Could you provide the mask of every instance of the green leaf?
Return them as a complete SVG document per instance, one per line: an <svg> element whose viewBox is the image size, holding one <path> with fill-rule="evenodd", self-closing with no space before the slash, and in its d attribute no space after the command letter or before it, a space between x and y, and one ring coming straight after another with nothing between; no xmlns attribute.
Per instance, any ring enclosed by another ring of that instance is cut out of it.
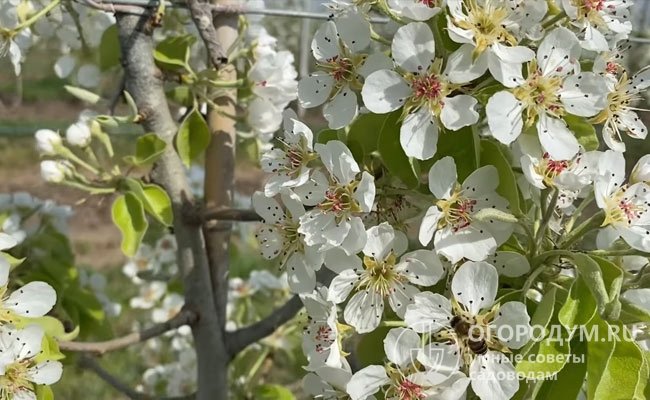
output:
<svg viewBox="0 0 650 400"><path fill-rule="evenodd" d="M357 346L355 354L357 355L358 359L362 366L377 364L382 364L384 360L384 355L382 351L377 351L377 349L383 349L383 342L390 328L386 327L379 327L373 331L361 336Z"/></svg>
<svg viewBox="0 0 650 400"><path fill-rule="evenodd" d="M316 143L319 143L324 144L331 140L339 140L338 135L338 131L333 129L325 129L320 131L319 131L316 136Z"/></svg>
<svg viewBox="0 0 650 400"><path fill-rule="evenodd" d="M195 107L186 117L181 124L176 139L176 148L184 164L189 168L193 160L206 150L209 144L211 139L209 128L204 118Z"/></svg>
<svg viewBox="0 0 650 400"><path fill-rule="evenodd" d="M98 64L101 70L104 71L120 64L120 60L121 56L117 25L114 24L105 30L101 38L98 50L99 52L99 62Z"/></svg>
<svg viewBox="0 0 650 400"><path fill-rule="evenodd" d="M609 300L605 307L605 319L618 320L620 316L622 305L620 299L619 299L623 282L624 272L619 266L608 260L600 257L592 256L591 258L597 263L601 270L603 277L603 281L607 290Z"/></svg>
<svg viewBox="0 0 650 400"><path fill-rule="evenodd" d="M571 257L574 261L579 274L584 280L591 292L597 304L599 313L603 313L606 306L610 301L609 295L603 278L603 273L598 263L587 255L578 253L571 253Z"/></svg>
<svg viewBox="0 0 650 400"><path fill-rule="evenodd" d="M628 301L624 299L621 299L621 311L619 317L619 321L624 324L645 323L650 323L650 313L644 309L640 308L633 303Z"/></svg>
<svg viewBox="0 0 650 400"><path fill-rule="evenodd" d="M149 133L138 138L136 144L135 154L130 156L125 157L125 161L135 166L141 166L153 164L163 153L167 144L154 133Z"/></svg>
<svg viewBox="0 0 650 400"><path fill-rule="evenodd" d="M590 321L596 312L596 302L582 276L578 276L571 287L569 294L564 304L559 311L558 320L566 329L574 329L575 327L584 325Z"/></svg>
<svg viewBox="0 0 650 400"><path fill-rule="evenodd" d="M557 338L547 338L535 344L528 354L537 355L531 358L525 357L515 366L518 373L522 374L524 378L539 379L542 377L548 378L553 376L563 369L571 352L568 337L564 336L566 332L562 330L563 336L558 340L554 340Z"/></svg>
<svg viewBox="0 0 650 400"><path fill-rule="evenodd" d="M367 113L359 116L351 125L348 134L347 141L348 147L355 146L353 143L358 143L364 155L368 155L377 150L378 144L379 134L386 119L387 119L386 115L382 114Z"/></svg>
<svg viewBox="0 0 650 400"><path fill-rule="evenodd" d="M280 385L266 384L267 385L262 385L255 388L253 398L261 400L295 400L294 396L290 390Z"/></svg>
<svg viewBox="0 0 650 400"><path fill-rule="evenodd" d="M574 134L580 144L584 147L586 151L591 151L599 149L599 141L593 124L589 123L585 118L570 114L565 114L563 118L567 123L569 128Z"/></svg>
<svg viewBox="0 0 650 400"><path fill-rule="evenodd" d="M536 398L553 400L554 399L576 399L582 387L587 370L587 362L573 362L577 358L586 360L586 342L576 340L571 342L571 346L572 362L560 371L554 379L546 380L543 383Z"/></svg>
<svg viewBox="0 0 650 400"><path fill-rule="evenodd" d="M160 187L154 184L146 184L138 180L131 178L127 178L123 180L129 193L134 194L142 204L146 212L155 218L164 225L169 226L173 223L173 215L171 205L171 201L167 193Z"/></svg>
<svg viewBox="0 0 650 400"><path fill-rule="evenodd" d="M154 58L156 62L161 68L175 70L184 68L189 70L188 62L190 54L191 47L197 39L192 35L188 34L183 36L175 36L167 38L158 44L154 52Z"/></svg>
<svg viewBox="0 0 650 400"><path fill-rule="evenodd" d="M497 188L497 192L508 200L510 205L510 210L513 214L517 215L521 213L519 201L519 195L516 178L513 172L512 167L498 144L489 140L481 140L480 147L481 147L480 158L481 166L492 165L497 169L499 177L499 185Z"/></svg>
<svg viewBox="0 0 650 400"><path fill-rule="evenodd" d="M69 85L65 85L64 87L66 91L78 99L82 101L91 105L95 105L102 101L102 97L88 90L81 88Z"/></svg>
<svg viewBox="0 0 650 400"><path fill-rule="evenodd" d="M153 216L162 223L167 226L171 226L173 222L173 216L171 204L171 201L166 191L154 184L143 184L143 190L146 201L143 202L148 213Z"/></svg>
<svg viewBox="0 0 650 400"><path fill-rule="evenodd" d="M54 400L54 395L52 390L50 386L42 385L35 385L35 389L36 399L39 400Z"/></svg>
<svg viewBox="0 0 650 400"><path fill-rule="evenodd" d="M480 150L478 137L473 131L471 127L464 127L457 131L449 131L440 126L440 132L438 141L436 154L433 159L422 162L422 169L428 171L433 164L440 159L446 156L451 156L456 164L458 180L461 182L475 170L479 167L479 162Z"/></svg>
<svg viewBox="0 0 650 400"><path fill-rule="evenodd" d="M128 256L134 256L143 238L148 226L147 221L145 217L143 204L133 192L127 192L116 198L112 207L112 219L121 232L122 236L121 248L124 254Z"/></svg>
<svg viewBox="0 0 650 400"><path fill-rule="evenodd" d="M598 336L597 340L590 340L588 344L587 371L587 393L589 399L600 400L623 400L636 399L641 400L645 398L638 395L637 388L640 384L641 373L643 368L643 354L634 341L621 340L620 336L617 341L607 333L611 331L612 326L603 321L600 317L596 316L590 325L597 328ZM614 325L621 329L623 325Z"/></svg>
<svg viewBox="0 0 650 400"><path fill-rule="evenodd" d="M17 258L8 253L4 252L0 252L0 257L2 257L9 263L10 267L11 270L20 265L27 258Z"/></svg>
<svg viewBox="0 0 650 400"><path fill-rule="evenodd" d="M417 161L413 159L409 159L402 148L399 140L401 123L400 118L401 113L399 110L390 114L386 119L381 130L378 141L378 150L385 165L389 172L398 178L409 188L414 188L419 185L419 181Z"/></svg>
<svg viewBox="0 0 650 400"><path fill-rule="evenodd" d="M78 336L79 328L77 327L71 332L66 332L62 322L54 317L48 316L42 316L44 317L32 318L19 318L15 320L15 325L20 329L32 324L36 324L41 326L46 334L55 338L68 341L73 340Z"/></svg>

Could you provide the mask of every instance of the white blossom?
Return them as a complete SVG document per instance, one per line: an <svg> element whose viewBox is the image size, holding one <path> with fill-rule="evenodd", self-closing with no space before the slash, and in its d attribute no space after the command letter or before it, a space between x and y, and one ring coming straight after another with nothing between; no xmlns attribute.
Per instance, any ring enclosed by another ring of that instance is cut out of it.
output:
<svg viewBox="0 0 650 400"><path fill-rule="evenodd" d="M496 168L492 166L483 166L476 170L461 183L457 182L456 166L453 158L447 156L437 161L429 171L429 188L438 201L427 210L420 227L419 236L421 244L426 245L433 239L434 248L438 254L443 255L454 264L464 258L476 261L484 260L495 251L497 247L508 239L513 229L511 224L490 217L478 219L478 214L483 210L493 209L505 212L509 203L495 192L500 180Z"/></svg>
<svg viewBox="0 0 650 400"><path fill-rule="evenodd" d="M403 107L403 119L400 130L400 143L407 156L423 160L431 158L436 152L441 123L446 128L453 131L478 123L479 115L475 108L477 100L470 95L458 93L459 86L451 84L441 70L441 59L435 60L435 44L433 34L427 24L419 22L414 22L401 27L394 36L391 49L397 70L383 69L370 74L366 80L362 90L363 102L370 111L380 114L387 113Z"/></svg>

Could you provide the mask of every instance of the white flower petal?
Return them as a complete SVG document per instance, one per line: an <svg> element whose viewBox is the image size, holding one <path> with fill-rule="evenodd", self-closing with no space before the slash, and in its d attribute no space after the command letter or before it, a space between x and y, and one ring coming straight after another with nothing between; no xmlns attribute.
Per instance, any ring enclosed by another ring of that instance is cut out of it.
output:
<svg viewBox="0 0 650 400"><path fill-rule="evenodd" d="M287 261L286 265L288 285L293 293L308 293L313 291L316 285L316 277L314 269L310 266L307 265L303 256L298 254L293 254Z"/></svg>
<svg viewBox="0 0 650 400"><path fill-rule="evenodd" d="M332 76L322 73L315 73L302 79L298 84L298 95L301 105L306 108L313 108L321 105L327 101L331 93L332 88L334 85L334 79Z"/></svg>
<svg viewBox="0 0 650 400"><path fill-rule="evenodd" d="M33 382L40 385L51 385L59 381L61 377L63 371L62 364L57 361L44 361L29 369L27 372L28 379Z"/></svg>
<svg viewBox="0 0 650 400"><path fill-rule="evenodd" d="M421 249L413 251L403 255L396 269L400 271L413 283L422 286L431 286L435 284L441 279L445 272L444 268L437 254L433 251Z"/></svg>
<svg viewBox="0 0 650 400"><path fill-rule="evenodd" d="M284 244L284 240L282 235L277 227L269 225L262 225L256 232L256 238L259 244L261 254L266 259L270 260L276 258L282 250Z"/></svg>
<svg viewBox="0 0 650 400"><path fill-rule="evenodd" d="M344 318L347 323L355 328L358 333L366 333L375 330L378 326L381 320L383 314L384 304L382 297L377 293L373 291L367 291L363 290L353 295L346 306L344 312Z"/></svg>
<svg viewBox="0 0 650 400"><path fill-rule="evenodd" d="M362 369L354 374L346 386L346 390L352 400L366 400L380 389L381 387L390 383L390 381L383 366L376 365L372 365Z"/></svg>
<svg viewBox="0 0 650 400"><path fill-rule="evenodd" d="M442 216L442 212L438 208L437 206L433 205L427 211L421 223L419 233L419 239L420 243L424 246L428 245L431 241L436 231L438 222Z"/></svg>
<svg viewBox="0 0 650 400"><path fill-rule="evenodd" d="M355 254L349 255L339 248L335 248L326 252L324 258L325 266L329 269L337 273L340 273L345 270L352 269L357 270L361 268L362 262L360 258Z"/></svg>
<svg viewBox="0 0 650 400"><path fill-rule="evenodd" d="M418 352L420 351L420 338L418 334L411 329L401 328L393 328L388 333L383 341L384 347L384 351L389 361L393 362L403 368L411 365L415 365L414 362L417 361Z"/></svg>
<svg viewBox="0 0 650 400"><path fill-rule="evenodd" d="M353 288L355 283L360 279L355 270L349 269L341 272L333 279L329 287L328 296L327 300L338 304L346 300ZM364 291L359 293L365 293Z"/></svg>
<svg viewBox="0 0 650 400"><path fill-rule="evenodd" d="M511 93L507 91L501 91L491 96L487 103L486 110L487 119L491 135L497 139L501 143L508 145L514 141L521 133L523 128L523 117L522 119L523 108L521 102Z"/></svg>
<svg viewBox="0 0 650 400"><path fill-rule="evenodd" d="M475 125L479 119L479 115L475 108L478 102L474 97L467 95L458 95L453 97L448 97L445 99L445 103L440 115L441 123L448 129L454 131L466 126Z"/></svg>
<svg viewBox="0 0 650 400"><path fill-rule="evenodd" d="M357 53L369 46L371 40L370 25L368 20L363 16L357 12L349 12L342 15L336 20L336 24L340 37L350 50L353 53Z"/></svg>
<svg viewBox="0 0 650 400"><path fill-rule="evenodd" d="M427 24L420 22L412 22L398 29L394 36L391 48L392 52L392 56L398 66L409 72L419 72L428 70L435 56L435 43L433 34Z"/></svg>
<svg viewBox="0 0 650 400"><path fill-rule="evenodd" d="M398 15L402 16L415 21L427 21L435 15L441 10L440 7L430 6L420 0L389 0L388 3L389 7Z"/></svg>
<svg viewBox="0 0 650 400"><path fill-rule="evenodd" d="M485 259L496 250L497 243L494 237L487 230L478 228L472 225L464 229L454 232L449 228L438 230L434 237L434 248L438 254L444 255L450 262L455 263L464 258L474 261L480 261Z"/></svg>
<svg viewBox="0 0 650 400"><path fill-rule="evenodd" d="M323 111L323 115L328 122L328 127L331 129L339 129L349 125L356 117L358 112L357 95L346 86L329 102L325 104Z"/></svg>
<svg viewBox="0 0 650 400"><path fill-rule="evenodd" d="M407 115L402 124L400 131L400 142L403 149L407 156L422 160L426 160L434 156L437 149L438 133L438 128L437 123L431 113L426 107L422 107L417 112Z"/></svg>
<svg viewBox="0 0 650 400"><path fill-rule="evenodd" d="M577 63L581 50L580 44L575 34L566 28L559 26L545 36L537 51L537 61L543 75L566 75L572 70L572 63Z"/></svg>
<svg viewBox="0 0 650 400"><path fill-rule="evenodd" d="M413 296L413 303L408 305L405 313L404 320L407 326L420 333L434 333L443 328L449 326L451 320L453 316L451 302L444 296L437 293L427 292L421 292Z"/></svg>
<svg viewBox="0 0 650 400"><path fill-rule="evenodd" d="M564 121L559 119L553 118L545 114L541 114L537 123L538 136L543 149L548 153L552 159L561 160L566 160L571 159L577 154L580 149L579 143Z"/></svg>
<svg viewBox="0 0 650 400"><path fill-rule="evenodd" d="M380 70L370 74L366 79L362 91L362 96L364 104L371 112L381 114L387 113L395 110L401 107L407 98L413 93L410 87L399 74L391 70Z"/></svg>
<svg viewBox="0 0 650 400"><path fill-rule="evenodd" d="M314 35L311 46L312 52L316 60L323 62L333 58L340 54L339 39L337 32L337 27L333 21L327 21L321 25Z"/></svg>
<svg viewBox="0 0 650 400"><path fill-rule="evenodd" d="M56 303L57 296L55 290L48 284L44 282L36 281L25 285L13 292L5 302L5 307L11 310L20 316L31 317L41 317L48 313Z"/></svg>
<svg viewBox="0 0 650 400"><path fill-rule="evenodd" d="M285 214L283 210L275 199L267 197L261 192L258 191L253 194L252 199L252 203L253 207L259 216L263 217L264 223L271 224L282 222L286 219Z"/></svg>
<svg viewBox="0 0 650 400"><path fill-rule="evenodd" d="M339 184L345 185L352 182L360 171L359 167L348 147L343 142L336 140L332 140L324 144L316 144L315 149L330 174L334 176Z"/></svg>
<svg viewBox="0 0 650 400"><path fill-rule="evenodd" d="M454 296L459 303L465 306L472 315L478 315L480 310L489 308L493 304L496 297L498 286L498 274L495 268L491 265L485 262L470 262L468 261L459 267L452 280L451 290Z"/></svg>
<svg viewBox="0 0 650 400"><path fill-rule="evenodd" d="M496 332L501 342L505 344L511 349L520 349L530 340L531 336L530 316L528 314L525 304L517 301L512 301L501 305L498 315L491 324L496 327Z"/></svg>
<svg viewBox="0 0 650 400"><path fill-rule="evenodd" d="M366 171L364 171L358 184L356 192L354 194L354 199L358 202L360 207L363 212L371 212L374 202L376 191L374 180L374 176Z"/></svg>
<svg viewBox="0 0 650 400"><path fill-rule="evenodd" d="M396 313L398 317L403 318L406 311L406 307L413 302L413 296L420 292L417 288L409 284L404 283L394 282L391 287L391 292L388 297L389 303L392 309Z"/></svg>
<svg viewBox="0 0 650 400"><path fill-rule="evenodd" d="M566 78L563 85L563 89L559 93L560 99L569 113L580 116L589 117L596 115L607 106L607 87L604 76L590 72L584 72L577 75L573 75Z"/></svg>
<svg viewBox="0 0 650 400"><path fill-rule="evenodd" d="M360 75L366 78L374 72L385 69L390 70L394 65L392 61L389 57L382 53L373 53L367 57L363 64L357 71Z"/></svg>
<svg viewBox="0 0 650 400"><path fill-rule="evenodd" d="M428 174L429 188L432 194L438 199L446 199L450 197L452 192L455 188L457 181L457 174L455 160L449 156L445 156L433 164Z"/></svg>
<svg viewBox="0 0 650 400"><path fill-rule="evenodd" d="M461 362L461 352L457 345L453 343L432 342L425 346L418 355L418 359L427 369L427 371L434 372L438 374L449 376L460 368Z"/></svg>
<svg viewBox="0 0 650 400"><path fill-rule="evenodd" d="M393 242L395 238L395 233L393 227L385 221L384 223L372 227L367 230L367 241L365 246L363 249L363 253L367 256L373 257L375 260L384 261L393 248Z"/></svg>
<svg viewBox="0 0 650 400"><path fill-rule="evenodd" d="M470 44L465 44L449 56L444 73L452 83L456 83L460 84L467 83L483 75L488 70L488 61L487 56L485 53L474 60L473 57L474 46Z"/></svg>
<svg viewBox="0 0 650 400"><path fill-rule="evenodd" d="M470 372L471 386L475 393L483 400L508 400L512 398L519 388L519 383L514 367L508 358L502 354L494 351L489 351L485 354L475 358L470 367Z"/></svg>

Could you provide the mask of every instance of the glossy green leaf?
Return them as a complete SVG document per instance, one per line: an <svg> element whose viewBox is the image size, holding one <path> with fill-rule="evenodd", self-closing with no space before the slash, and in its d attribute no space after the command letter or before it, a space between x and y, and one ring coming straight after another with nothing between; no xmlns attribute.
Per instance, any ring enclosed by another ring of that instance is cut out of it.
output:
<svg viewBox="0 0 650 400"><path fill-rule="evenodd" d="M98 65L102 71L104 71L120 64L120 60L121 56L117 25L112 25L103 32L98 49L99 55L99 61Z"/></svg>
<svg viewBox="0 0 650 400"><path fill-rule="evenodd" d="M254 398L261 400L295 400L294 396L290 390L280 385L267 384L256 387L254 391Z"/></svg>
<svg viewBox="0 0 650 400"><path fill-rule="evenodd" d="M480 145L478 137L473 131L471 127L466 127L456 131L449 131L440 126L440 131L436 154L433 159L422 162L422 169L427 171L435 161L450 155L456 163L458 180L461 182L475 170L479 167Z"/></svg>
<svg viewBox="0 0 650 400"><path fill-rule="evenodd" d="M36 385L35 391L36 397L37 400L54 400L54 394L50 386L44 385Z"/></svg>
<svg viewBox="0 0 650 400"><path fill-rule="evenodd" d="M133 192L127 192L116 198L112 207L112 217L113 221L120 231L122 235L121 249L126 256L134 256L148 227L148 223L145 217L144 208L143 204Z"/></svg>
<svg viewBox="0 0 650 400"><path fill-rule="evenodd" d="M569 294L564 304L559 311L558 320L565 328L570 329L587 324L592 318L596 312L597 304L583 278L579 276L572 285Z"/></svg>
<svg viewBox="0 0 650 400"><path fill-rule="evenodd" d="M587 370L586 353L586 342L576 340L571 342L571 347L572 361L563 368L559 372L554 379L544 381L538 393L536 398L553 400L556 399L576 399L582 387ZM575 362L577 358L581 362Z"/></svg>
<svg viewBox="0 0 650 400"><path fill-rule="evenodd" d="M569 129L573 132L580 144L584 147L586 151L591 151L599 149L599 141L593 124L589 123L585 118L569 114L565 114L564 119L568 125Z"/></svg>
<svg viewBox="0 0 650 400"><path fill-rule="evenodd" d="M159 66L166 69L177 70L183 68L189 68L188 63L191 47L196 40L196 37L190 34L182 36L172 36L165 39L157 45L154 54L154 59Z"/></svg>
<svg viewBox="0 0 650 400"><path fill-rule="evenodd" d="M319 143L324 144L331 140L339 140L338 133L338 131L333 129L325 129L318 132L315 137L316 143Z"/></svg>
<svg viewBox="0 0 650 400"><path fill-rule="evenodd" d="M377 150L379 135L387 116L383 114L366 113L359 116L350 126L347 138L348 147L355 146L353 143L357 143L364 155L368 155Z"/></svg>
<svg viewBox="0 0 650 400"><path fill-rule="evenodd" d="M82 101L91 105L96 105L102 101L102 97L86 89L69 85L65 85L64 87L66 91L78 99Z"/></svg>
<svg viewBox="0 0 650 400"><path fill-rule="evenodd" d="M154 133L149 133L138 138L136 144L135 154L130 156L125 157L125 161L135 166L139 166L150 165L157 161L164 151L167 144Z"/></svg>
<svg viewBox="0 0 650 400"><path fill-rule="evenodd" d="M164 191L161 187L154 184L143 184L143 190L146 201L144 203L147 212L153 216L162 223L167 226L171 225L173 221L173 215L171 201L166 191Z"/></svg>
<svg viewBox="0 0 650 400"><path fill-rule="evenodd" d="M385 166L389 172L398 178L409 188L415 188L420 184L419 180L417 160L409 158L405 153L400 143L400 128L401 124L400 117L400 111L389 114L383 125L378 140L378 149Z"/></svg>
<svg viewBox="0 0 650 400"><path fill-rule="evenodd" d="M623 340L621 335L610 335L612 327L623 328L619 325L611 325L596 316L590 325L598 329L598 337L588 342L587 373L587 394L589 399L598 400L642 400L637 391L643 370L643 354L634 341Z"/></svg>
<svg viewBox="0 0 650 400"><path fill-rule="evenodd" d="M598 263L593 259L587 255L579 253L571 253L571 257L574 261L579 274L584 280L591 292L597 304L599 313L603 313L606 306L610 301L609 295L605 283L602 270Z"/></svg>
<svg viewBox="0 0 650 400"><path fill-rule="evenodd" d="M211 139L209 128L205 120L199 111L195 108L188 114L181 124L176 139L176 148L184 164L189 168L192 161L205 151L209 144Z"/></svg>
<svg viewBox="0 0 650 400"><path fill-rule="evenodd" d="M481 166L492 165L497 169L499 177L499 185L497 188L497 192L508 200L510 205L509 211L516 215L521 213L519 192L515 175L507 158L504 154L499 144L489 140L481 140L480 147L481 147L480 158L480 162Z"/></svg>

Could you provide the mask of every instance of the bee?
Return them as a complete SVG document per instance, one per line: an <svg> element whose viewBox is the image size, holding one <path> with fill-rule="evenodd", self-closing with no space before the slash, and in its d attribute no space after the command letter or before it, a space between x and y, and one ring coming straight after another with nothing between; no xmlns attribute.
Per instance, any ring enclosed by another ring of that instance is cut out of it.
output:
<svg viewBox="0 0 650 400"><path fill-rule="evenodd" d="M480 355L486 354L488 350L488 347L486 341L481 339L482 340L475 341L471 339L468 339L468 346L475 354Z"/></svg>
<svg viewBox="0 0 650 400"><path fill-rule="evenodd" d="M470 324L462 318L458 316L454 316L450 322L451 327L454 329L459 336L467 336L468 333L470 328Z"/></svg>

